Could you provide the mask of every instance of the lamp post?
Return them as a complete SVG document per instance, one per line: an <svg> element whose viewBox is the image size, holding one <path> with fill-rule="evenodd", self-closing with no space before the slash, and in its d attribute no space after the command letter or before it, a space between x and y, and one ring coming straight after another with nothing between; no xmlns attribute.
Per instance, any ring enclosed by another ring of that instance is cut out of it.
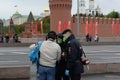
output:
<svg viewBox="0 0 120 80"><path fill-rule="evenodd" d="M77 0L77 35L79 42L80 40L80 24L79 21L80 23L79 16L80 18L79 13L79 0Z"/></svg>

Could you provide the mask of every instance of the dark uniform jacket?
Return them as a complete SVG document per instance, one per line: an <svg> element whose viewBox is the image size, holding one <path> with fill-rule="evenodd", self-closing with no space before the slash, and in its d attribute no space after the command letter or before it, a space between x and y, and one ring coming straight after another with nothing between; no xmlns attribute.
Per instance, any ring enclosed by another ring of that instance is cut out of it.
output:
<svg viewBox="0 0 120 80"><path fill-rule="evenodd" d="M81 62L81 58L83 53L82 52L81 46L78 40L76 39L75 39L74 35L70 35L72 36L68 37L67 42L67 69L68 69L74 73L83 73L84 72L84 68L82 63Z"/></svg>

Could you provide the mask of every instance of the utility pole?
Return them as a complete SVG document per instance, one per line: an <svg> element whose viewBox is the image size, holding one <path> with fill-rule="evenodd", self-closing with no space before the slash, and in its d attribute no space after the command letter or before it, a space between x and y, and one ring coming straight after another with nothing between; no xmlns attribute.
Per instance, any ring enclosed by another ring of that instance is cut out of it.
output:
<svg viewBox="0 0 120 80"><path fill-rule="evenodd" d="M79 42L80 40L80 20L79 17L80 19L79 10L79 0L77 0L77 35Z"/></svg>

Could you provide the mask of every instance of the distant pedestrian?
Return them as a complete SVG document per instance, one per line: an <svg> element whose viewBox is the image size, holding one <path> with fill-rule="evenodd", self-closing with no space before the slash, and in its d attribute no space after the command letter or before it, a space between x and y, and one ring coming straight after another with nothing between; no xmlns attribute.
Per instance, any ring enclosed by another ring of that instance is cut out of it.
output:
<svg viewBox="0 0 120 80"><path fill-rule="evenodd" d="M89 40L90 37L89 32L86 36L86 42L89 42L90 38Z"/></svg>
<svg viewBox="0 0 120 80"><path fill-rule="evenodd" d="M96 41L94 42L99 42L99 38L97 34L96 33L94 40Z"/></svg>
<svg viewBox="0 0 120 80"><path fill-rule="evenodd" d="M2 33L0 36L0 43L3 43L4 41L4 37Z"/></svg>
<svg viewBox="0 0 120 80"><path fill-rule="evenodd" d="M92 35L89 36L89 41L92 42Z"/></svg>
<svg viewBox="0 0 120 80"><path fill-rule="evenodd" d="M10 42L9 41L9 35L7 33L5 37L6 43Z"/></svg>
<svg viewBox="0 0 120 80"><path fill-rule="evenodd" d="M16 33L13 37L14 42L17 43L19 42L18 35Z"/></svg>

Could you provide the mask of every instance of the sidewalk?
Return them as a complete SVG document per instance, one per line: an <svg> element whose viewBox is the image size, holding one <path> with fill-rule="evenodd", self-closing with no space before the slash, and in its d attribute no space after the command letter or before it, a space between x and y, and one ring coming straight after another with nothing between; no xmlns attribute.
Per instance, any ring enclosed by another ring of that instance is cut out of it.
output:
<svg viewBox="0 0 120 80"><path fill-rule="evenodd" d="M81 42L81 45L84 46L98 45L120 45L120 42L97 42L99 43L93 42ZM0 47L19 47L28 46L32 44L33 43L0 43Z"/></svg>
<svg viewBox="0 0 120 80"><path fill-rule="evenodd" d="M94 74L86 75L82 75L82 79L80 80L120 80L120 73L106 73L102 74ZM36 69L34 65L32 65L31 68L31 76L29 80L39 80L37 77L36 73Z"/></svg>

